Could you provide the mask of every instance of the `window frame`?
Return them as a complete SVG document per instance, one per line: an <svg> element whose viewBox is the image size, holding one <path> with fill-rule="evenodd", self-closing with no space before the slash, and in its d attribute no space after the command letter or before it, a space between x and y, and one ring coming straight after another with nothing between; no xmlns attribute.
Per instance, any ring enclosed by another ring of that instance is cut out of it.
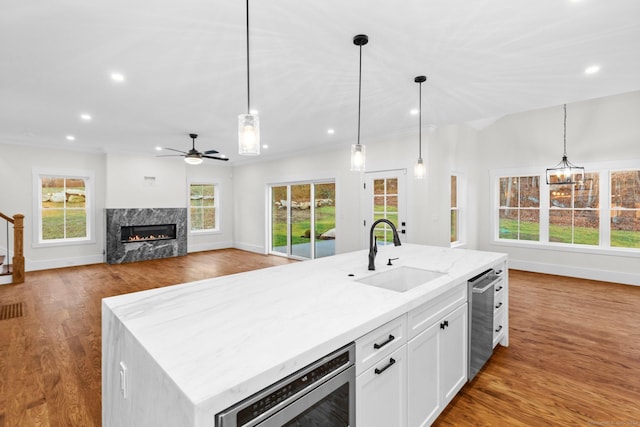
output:
<svg viewBox="0 0 640 427"><path fill-rule="evenodd" d="M467 195L466 182L466 177L463 173L457 172L451 172L449 178L449 191L451 191L451 177L456 176L456 206L455 210L457 211L457 235L458 239L455 241L450 241L450 248L466 246L466 220L465 216ZM451 205L451 193L449 193L449 202ZM450 213L455 209L450 206Z"/></svg>
<svg viewBox="0 0 640 427"><path fill-rule="evenodd" d="M95 176L94 172L90 170L47 168L41 168L33 167L32 172L34 221L32 223L33 228L32 239L32 247L36 248L41 247L69 246L73 245L90 244L96 244L95 221L95 205L94 201L95 195ZM43 224L42 217L43 210L42 205L42 177L53 177L67 179L83 179L85 182L85 205L86 217L85 215L87 236L81 237L43 240L42 229Z"/></svg>
<svg viewBox="0 0 640 427"><path fill-rule="evenodd" d="M490 217L491 225L490 243L497 245L550 250L631 257L640 257L640 249L611 246L610 241L611 199L610 187L611 173L619 171L640 170L640 159L636 160L614 161L582 164L586 173L599 173L600 217L599 232L600 238L599 245L589 245L554 242L549 242L550 186L546 183L544 167L537 167L498 169L490 170ZM540 241L528 241L505 239L499 238L499 178L511 176L540 176Z"/></svg>
<svg viewBox="0 0 640 427"><path fill-rule="evenodd" d="M187 186L187 207L188 211L187 218L187 227L189 235L197 235L218 234L222 233L222 229L220 221L220 209L219 202L221 195L221 184L217 182L207 181L197 181L188 181ZM214 205L206 208L215 209L214 222L215 220L215 227L211 229L193 230L191 223L191 200L190 198L192 185L210 185L214 187Z"/></svg>

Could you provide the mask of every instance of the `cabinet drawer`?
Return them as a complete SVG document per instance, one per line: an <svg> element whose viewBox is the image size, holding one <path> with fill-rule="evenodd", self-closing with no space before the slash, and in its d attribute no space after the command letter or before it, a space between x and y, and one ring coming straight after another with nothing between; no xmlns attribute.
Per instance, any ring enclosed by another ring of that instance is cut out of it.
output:
<svg viewBox="0 0 640 427"><path fill-rule="evenodd" d="M506 294L503 281L501 280L500 282L496 283L495 287L494 302L494 313L497 313L497 311L502 309L506 304Z"/></svg>
<svg viewBox="0 0 640 427"><path fill-rule="evenodd" d="M401 346L406 343L406 316L402 315L367 334L359 338L355 341L356 345L356 376L365 370L384 357L388 355Z"/></svg>
<svg viewBox="0 0 640 427"><path fill-rule="evenodd" d="M436 298L412 310L408 314L408 327L409 339L411 339L430 326L439 319L446 313L454 309L459 305L467 302L467 283L463 282Z"/></svg>

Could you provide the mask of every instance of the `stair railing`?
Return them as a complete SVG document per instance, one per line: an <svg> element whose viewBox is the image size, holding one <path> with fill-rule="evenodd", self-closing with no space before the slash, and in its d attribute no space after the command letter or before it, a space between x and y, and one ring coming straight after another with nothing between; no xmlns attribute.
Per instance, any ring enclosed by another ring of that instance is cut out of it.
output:
<svg viewBox="0 0 640 427"><path fill-rule="evenodd" d="M0 212L0 218L4 219L7 223L7 263L12 266L12 283L15 284L24 283L25 275L24 244L24 215L20 214L15 214L12 218ZM9 223L13 224L13 249L14 247L13 257L10 263L8 258L10 253L9 240Z"/></svg>

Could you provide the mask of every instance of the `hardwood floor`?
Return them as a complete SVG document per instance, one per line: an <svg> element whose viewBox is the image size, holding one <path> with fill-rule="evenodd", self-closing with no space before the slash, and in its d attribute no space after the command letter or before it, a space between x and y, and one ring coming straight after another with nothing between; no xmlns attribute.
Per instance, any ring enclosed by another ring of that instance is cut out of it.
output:
<svg viewBox="0 0 640 427"><path fill-rule="evenodd" d="M434 425L443 426L585 426L640 425L640 287L620 285L516 271L510 271L510 347L499 349L472 383L467 384ZM118 265L103 264L27 273L25 284L0 286L0 306L13 306L5 320L0 320L0 427L27 426L100 426L101 420L101 299L109 296L293 262L279 257L270 257L230 249L190 254L185 257ZM22 303L22 312L12 305Z"/></svg>

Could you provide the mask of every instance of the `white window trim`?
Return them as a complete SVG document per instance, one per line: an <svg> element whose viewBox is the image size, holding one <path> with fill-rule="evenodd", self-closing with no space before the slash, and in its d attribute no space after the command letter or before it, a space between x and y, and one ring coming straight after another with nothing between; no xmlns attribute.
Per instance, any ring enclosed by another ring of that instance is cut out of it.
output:
<svg viewBox="0 0 640 427"><path fill-rule="evenodd" d="M491 244L498 245L533 249L621 256L625 257L640 258L640 250L636 248L623 248L610 246L610 214L611 210L610 195L610 172L630 170L640 170L640 159L615 161L592 163L582 163L586 173L600 173L600 246L548 242L549 232L548 228L549 220L549 186L546 182L545 172L547 168L543 167L514 168L490 170L490 194L491 206L490 210L491 230ZM497 179L509 176L540 176L540 241L521 241L498 238L498 228L499 220L498 215L499 193L497 189Z"/></svg>
<svg viewBox="0 0 640 427"><path fill-rule="evenodd" d="M95 206L94 202L95 194L95 175L93 171L88 170L70 169L42 168L32 167L33 201L33 207L34 219L32 222L33 231L32 236L32 248L46 247L65 246L88 244L96 244L95 229ZM71 238L51 240L42 240L42 191L41 176L55 176L63 178L77 178L84 179L86 184L85 188L86 220L87 237L81 238Z"/></svg>
<svg viewBox="0 0 640 427"><path fill-rule="evenodd" d="M213 181L207 181L195 180L193 181L188 181L187 196L187 209L188 213L187 218L187 229L189 235L213 235L222 233L222 229L220 219L220 211L219 202L222 191L222 186L220 183ZM214 185L214 197L215 219L215 223L216 227L214 229L198 230L191 230L191 212L190 189L191 185Z"/></svg>

